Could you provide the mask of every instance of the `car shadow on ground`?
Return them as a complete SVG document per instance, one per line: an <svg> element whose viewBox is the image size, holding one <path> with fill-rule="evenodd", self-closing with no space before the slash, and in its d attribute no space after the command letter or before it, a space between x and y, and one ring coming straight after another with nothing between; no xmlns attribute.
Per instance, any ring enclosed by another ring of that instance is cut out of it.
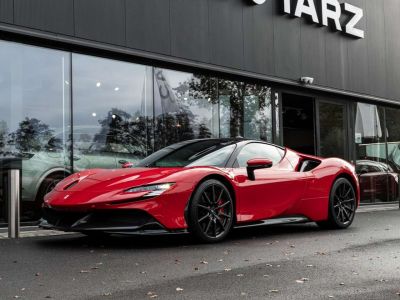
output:
<svg viewBox="0 0 400 300"><path fill-rule="evenodd" d="M322 230L312 222L308 224L272 225L247 228L240 228L234 229L232 233L228 236L226 240L216 244L204 244L197 240L191 234L161 235L157 236L133 235L130 236L114 235L102 237L90 237L79 234L54 236L39 239L35 242L40 246L56 249L69 249L85 247L108 249L157 249L177 247L215 247L219 245L226 247L226 245L245 242L249 240L260 239L275 239L283 237L297 237L313 233L324 232L328 235L330 231Z"/></svg>

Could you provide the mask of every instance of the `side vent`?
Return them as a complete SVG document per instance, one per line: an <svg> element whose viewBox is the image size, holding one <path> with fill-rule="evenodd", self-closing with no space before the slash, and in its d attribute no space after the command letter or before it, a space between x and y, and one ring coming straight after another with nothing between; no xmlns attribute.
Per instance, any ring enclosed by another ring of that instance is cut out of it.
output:
<svg viewBox="0 0 400 300"><path fill-rule="evenodd" d="M80 180L77 180L71 183L65 187L64 186L64 190L67 190L71 188L80 182L78 181Z"/></svg>
<svg viewBox="0 0 400 300"><path fill-rule="evenodd" d="M321 162L316 160L312 160L306 159L302 161L299 170L299 172L308 172L314 169L319 166Z"/></svg>

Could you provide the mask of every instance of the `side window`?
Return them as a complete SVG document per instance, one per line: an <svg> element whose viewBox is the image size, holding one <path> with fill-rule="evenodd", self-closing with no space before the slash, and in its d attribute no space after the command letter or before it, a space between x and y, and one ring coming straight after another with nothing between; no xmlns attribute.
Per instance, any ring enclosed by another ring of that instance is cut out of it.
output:
<svg viewBox="0 0 400 300"><path fill-rule="evenodd" d="M265 158L271 160L273 163L273 165L277 164L282 158L284 152L274 146L260 143L250 143L242 148L237 158L237 163L238 167L247 167L247 161L251 159L258 158Z"/></svg>
<svg viewBox="0 0 400 300"><path fill-rule="evenodd" d="M375 166L370 166L369 171L369 172L373 173L371 172L382 172L382 171L379 167Z"/></svg>

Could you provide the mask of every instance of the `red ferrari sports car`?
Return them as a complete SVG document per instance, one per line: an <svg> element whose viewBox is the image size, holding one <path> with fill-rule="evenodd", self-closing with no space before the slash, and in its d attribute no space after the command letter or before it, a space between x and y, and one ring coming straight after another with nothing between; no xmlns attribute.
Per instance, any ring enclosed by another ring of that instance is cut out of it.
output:
<svg viewBox="0 0 400 300"><path fill-rule="evenodd" d="M359 202L360 193L358 180L353 166L345 161L337 158L325 159L303 154L281 147L260 141L229 139L203 139L182 142L169 146L154 153L143 160L136 167L110 170L100 169L87 170L72 175L59 183L44 199L44 216L40 227L68 231L74 231L86 234L153 234L190 232L205 242L215 242L224 239L233 227L302 222L315 222L322 227L335 228L347 228L353 221Z"/></svg>

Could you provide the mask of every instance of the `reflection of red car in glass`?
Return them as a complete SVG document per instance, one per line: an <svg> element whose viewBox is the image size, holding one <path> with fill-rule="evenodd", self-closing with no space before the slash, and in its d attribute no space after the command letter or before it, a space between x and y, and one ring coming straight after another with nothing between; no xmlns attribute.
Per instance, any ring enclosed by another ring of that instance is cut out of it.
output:
<svg viewBox="0 0 400 300"><path fill-rule="evenodd" d="M392 168L387 164L382 162L378 162L370 160L357 160L356 173L358 174L359 178L361 193L361 200L366 201L377 202L394 201L397 199L399 186L398 185L398 174L394 172Z"/></svg>
<svg viewBox="0 0 400 300"><path fill-rule="evenodd" d="M295 152L289 149L257 141L221 139L205 139L184 142L169 146L154 153L143 160L134 168L107 170L98 169L88 170L72 175L61 182L45 198L42 227L68 231L75 231L87 234L110 233L136 234L141 233L176 233L188 231L194 234L203 241L214 242L225 238L233 226L252 226L262 224L272 224L300 222L317 222L321 227L340 228L347 228L352 222L359 203L359 192L358 180L353 166L343 160L334 158L324 159Z"/></svg>

